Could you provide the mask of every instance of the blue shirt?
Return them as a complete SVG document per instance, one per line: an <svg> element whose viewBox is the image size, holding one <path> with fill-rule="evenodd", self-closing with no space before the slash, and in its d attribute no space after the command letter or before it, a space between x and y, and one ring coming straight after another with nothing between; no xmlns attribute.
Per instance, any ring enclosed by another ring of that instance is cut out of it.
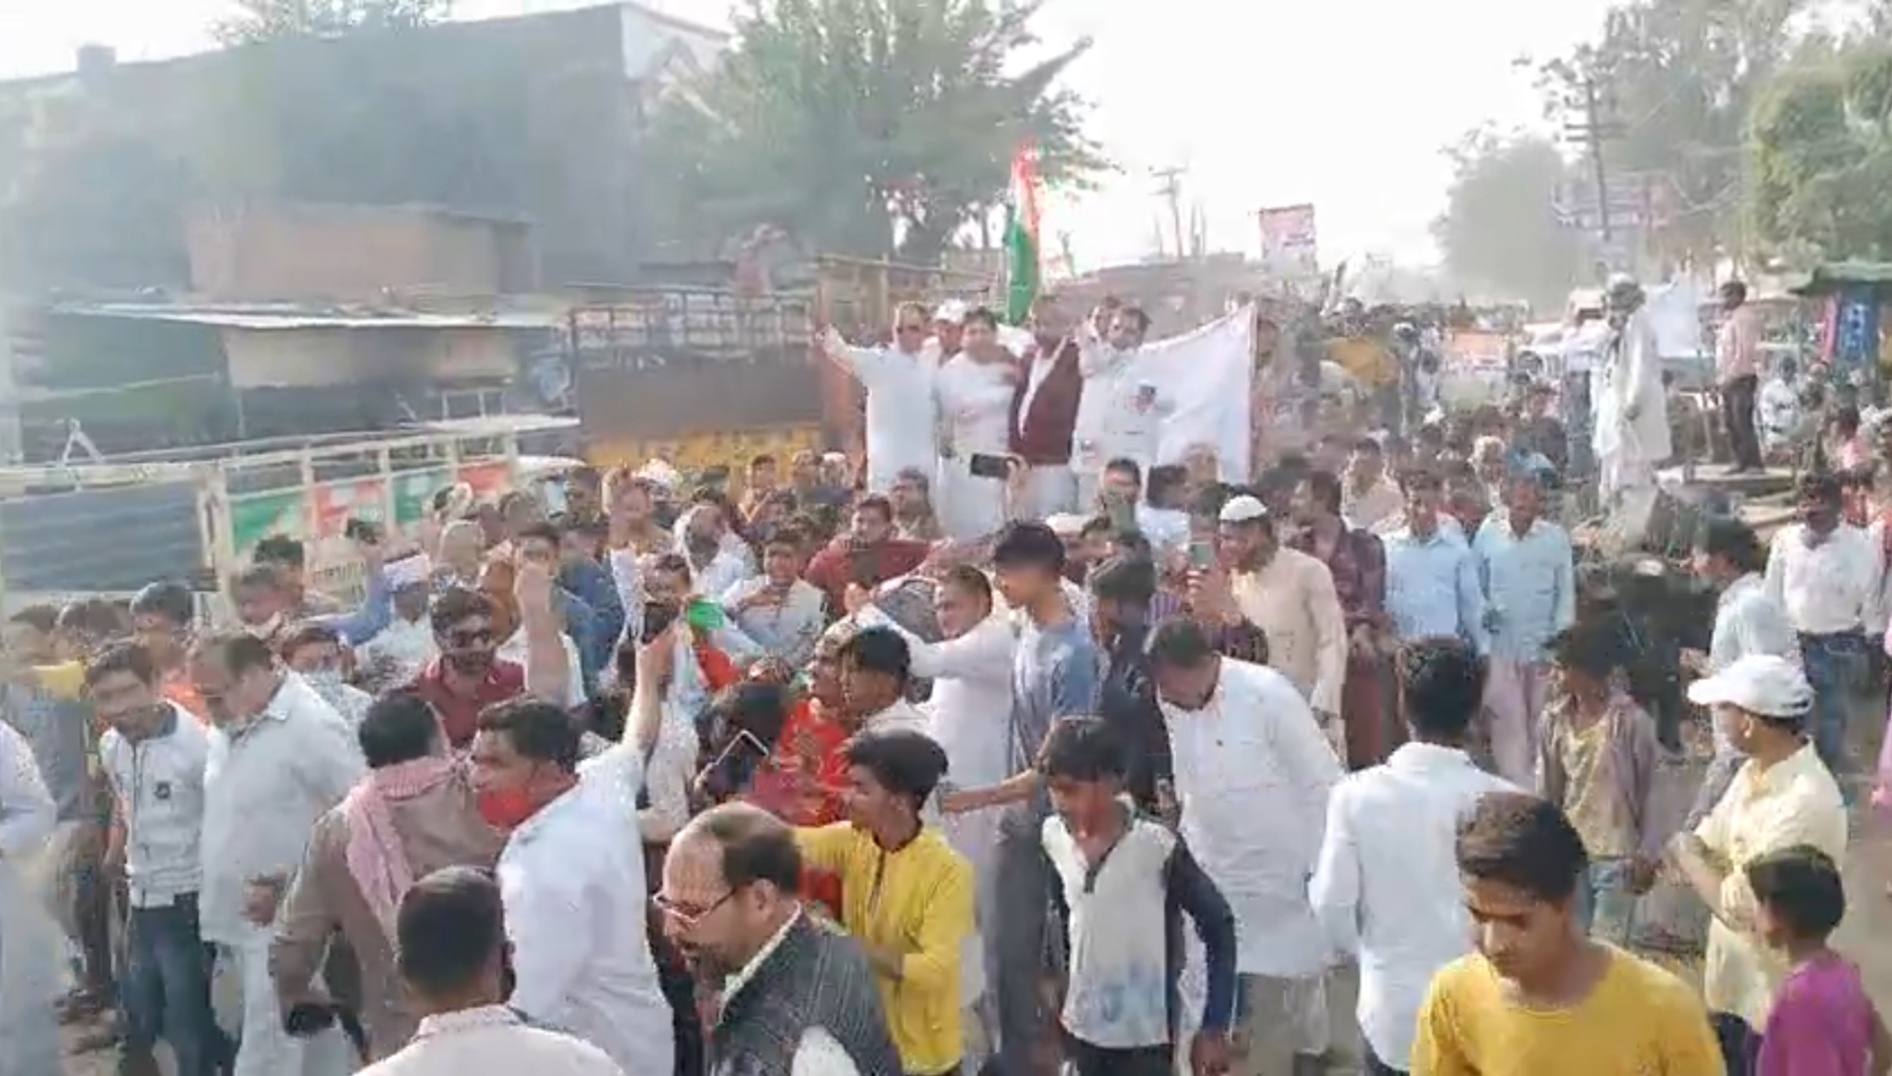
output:
<svg viewBox="0 0 1892 1076"><path fill-rule="evenodd" d="M1386 610L1401 641L1440 637L1457 637L1469 643L1481 657L1489 653L1490 641L1484 621L1484 602L1476 559L1469 546L1437 529L1425 537L1416 536L1407 527L1384 538L1387 565Z"/></svg>
<svg viewBox="0 0 1892 1076"><path fill-rule="evenodd" d="M1061 717L1095 714L1100 689L1102 660L1087 625L1075 617L1064 623L1044 629L1028 620L1021 629L1014 660L1013 680L1014 698L1010 726L1009 767L1012 774L1024 773L1034 765L1038 751L1054 722ZM1029 818L1033 835L1049 808L1043 792L1034 797Z"/></svg>
<svg viewBox="0 0 1892 1076"><path fill-rule="evenodd" d="M1538 518L1521 538L1514 533L1507 513L1500 511L1488 516L1473 541L1485 593L1492 656L1510 661L1535 663L1544 659L1550 640L1574 621L1574 555L1568 536L1560 526Z"/></svg>

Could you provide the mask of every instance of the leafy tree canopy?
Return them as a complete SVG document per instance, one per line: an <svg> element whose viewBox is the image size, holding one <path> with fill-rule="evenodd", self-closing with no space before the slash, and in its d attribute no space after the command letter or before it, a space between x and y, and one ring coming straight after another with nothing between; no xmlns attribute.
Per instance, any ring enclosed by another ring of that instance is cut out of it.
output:
<svg viewBox="0 0 1892 1076"><path fill-rule="evenodd" d="M333 36L361 29L415 28L445 21L451 13L452 0L236 0L237 13L213 27L217 38L225 44L234 45L302 36Z"/></svg>
<svg viewBox="0 0 1892 1076"><path fill-rule="evenodd" d="M1599 39L1544 67L1547 106L1566 121L1581 122L1581 83L1588 77L1599 89L1601 118L1612 127L1605 150L1611 167L1630 184L1649 183L1661 225L1652 240L1663 254L1706 263L1739 244L1746 125L1758 91L1802 46L1795 19L1812 6L1809 0L1627 0L1611 8Z"/></svg>
<svg viewBox="0 0 1892 1076"><path fill-rule="evenodd" d="M804 244L823 250L931 263L959 229L1002 200L1014 151L1028 141L1039 146L1042 173L1048 184L1082 184L1109 167L1081 127L1088 108L1074 93L1057 85L1059 77L1088 47L1087 41L1029 64L1020 58L1039 44L1030 24L1045 0L749 0L734 50L716 70L667 94L651 119L650 159L678 165L655 195L685 239L716 242L766 223L785 228Z"/></svg>
<svg viewBox="0 0 1892 1076"><path fill-rule="evenodd" d="M1434 234L1451 274L1473 290L1556 308L1579 279L1580 261L1579 235L1559 221L1554 204L1555 193L1568 168L1555 145L1542 138L1484 128L1474 129L1446 153L1456 166L1445 213L1434 223Z"/></svg>
<svg viewBox="0 0 1892 1076"><path fill-rule="evenodd" d="M1771 83L1757 104L1751 122L1752 220L1758 239L1771 252L1802 263L1818 259L1892 259L1892 124L1892 45L1867 41L1842 50L1834 59L1785 72Z"/></svg>

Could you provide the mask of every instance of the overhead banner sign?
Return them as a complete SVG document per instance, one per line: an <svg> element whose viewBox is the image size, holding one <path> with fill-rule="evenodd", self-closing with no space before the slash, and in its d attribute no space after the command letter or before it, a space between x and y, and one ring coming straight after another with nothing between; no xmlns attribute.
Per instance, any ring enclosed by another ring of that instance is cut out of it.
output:
<svg viewBox="0 0 1892 1076"><path fill-rule="evenodd" d="M1271 271L1291 275L1313 275L1319 272L1317 233L1315 207L1311 203L1262 209L1259 215L1262 261Z"/></svg>

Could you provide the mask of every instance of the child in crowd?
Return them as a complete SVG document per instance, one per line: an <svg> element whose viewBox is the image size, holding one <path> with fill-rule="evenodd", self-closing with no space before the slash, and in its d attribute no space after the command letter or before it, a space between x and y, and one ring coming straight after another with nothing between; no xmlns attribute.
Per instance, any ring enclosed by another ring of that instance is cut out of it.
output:
<svg viewBox="0 0 1892 1076"><path fill-rule="evenodd" d="M1545 715L1537 766L1539 793L1566 814L1581 836L1590 864L1579 890L1579 921L1599 939L1620 946L1627 946L1638 896L1652 884L1666 834L1657 829L1658 812L1652 800L1659 752L1654 719L1613 682L1624 657L1621 638L1612 623L1579 623L1552 642L1556 694Z"/></svg>
<svg viewBox="0 0 1892 1076"><path fill-rule="evenodd" d="M1226 1072L1238 991L1235 918L1227 902L1175 833L1153 821L1138 817L1124 791L1128 768L1121 739L1098 717L1060 719L1043 743L1036 767L1047 784L1055 814L1043 823L1043 844L1058 880L1052 891L1069 940L1068 985L1061 1017L1070 1069L1078 1076L1164 1076L1174 1071L1174 1045L1180 1015L1174 1007L1183 959L1180 916L1191 917L1206 953L1207 989L1202 1025L1190 1048L1193 1072Z"/></svg>
<svg viewBox="0 0 1892 1076"><path fill-rule="evenodd" d="M1849 1076L1869 1072L1880 1076L1892 1070L1892 1039L1866 992L1858 968L1828 946L1829 936L1844 916L1845 896L1840 870L1830 857L1814 847L1800 845L1762 856L1746 865L1745 874L1757 900L1757 923L1762 939L1788 959L1791 969L1779 987L1762 1036L1754 1071L1760 1076Z"/></svg>

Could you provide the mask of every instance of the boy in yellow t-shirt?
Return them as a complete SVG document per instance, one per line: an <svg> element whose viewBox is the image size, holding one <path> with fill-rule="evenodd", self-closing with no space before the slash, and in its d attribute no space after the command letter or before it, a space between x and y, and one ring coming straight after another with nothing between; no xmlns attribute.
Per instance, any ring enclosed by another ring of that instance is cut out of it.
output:
<svg viewBox="0 0 1892 1076"><path fill-rule="evenodd" d="M1420 1076L1723 1076L1726 1069L1702 1002L1685 983L1653 964L1587 937L1577 917L1577 889L1587 863L1583 844L1573 825L1549 802L1520 793L1489 793L1461 825L1456 850L1477 951L1442 968L1435 976L1420 1013L1411 1071Z"/></svg>

